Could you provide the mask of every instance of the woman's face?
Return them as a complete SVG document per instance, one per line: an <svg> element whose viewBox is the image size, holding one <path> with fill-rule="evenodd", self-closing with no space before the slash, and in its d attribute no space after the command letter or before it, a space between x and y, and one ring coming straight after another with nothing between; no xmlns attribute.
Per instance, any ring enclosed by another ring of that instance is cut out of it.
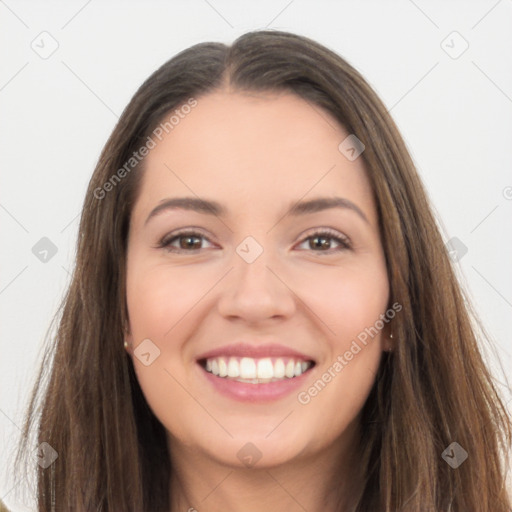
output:
<svg viewBox="0 0 512 512"><path fill-rule="evenodd" d="M149 406L168 432L172 454L187 453L225 464L268 467L316 455L328 447L333 454L353 444L359 414L372 387L387 338L389 288L375 205L362 158L348 159L338 147L349 135L329 114L292 94L247 94L218 91L201 98L152 149L146 159L146 169L130 223L127 266L128 342L138 380ZM338 206L329 206L319 201L339 198ZM189 198L178 207L168 201Z"/></svg>

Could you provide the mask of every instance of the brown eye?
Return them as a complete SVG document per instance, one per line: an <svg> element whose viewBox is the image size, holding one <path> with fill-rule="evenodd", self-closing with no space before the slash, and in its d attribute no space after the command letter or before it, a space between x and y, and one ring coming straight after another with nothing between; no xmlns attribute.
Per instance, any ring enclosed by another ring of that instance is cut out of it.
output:
<svg viewBox="0 0 512 512"><path fill-rule="evenodd" d="M332 238L321 235L317 235L309 238L310 242L310 247L313 248L330 249L331 242Z"/></svg>
<svg viewBox="0 0 512 512"><path fill-rule="evenodd" d="M165 248L171 252L195 252L203 249L202 242L208 239L201 234L196 232L181 232L171 237L165 238L159 243L159 248Z"/></svg>
<svg viewBox="0 0 512 512"><path fill-rule="evenodd" d="M315 232L304 239L302 243L309 242L307 249L309 249L315 252L329 252L329 253L348 249L351 247L348 238L336 232L329 230ZM338 245L338 247L332 247L333 243Z"/></svg>
<svg viewBox="0 0 512 512"><path fill-rule="evenodd" d="M197 249L201 248L201 238L194 235L182 235L176 238L180 241L179 246L182 249Z"/></svg>

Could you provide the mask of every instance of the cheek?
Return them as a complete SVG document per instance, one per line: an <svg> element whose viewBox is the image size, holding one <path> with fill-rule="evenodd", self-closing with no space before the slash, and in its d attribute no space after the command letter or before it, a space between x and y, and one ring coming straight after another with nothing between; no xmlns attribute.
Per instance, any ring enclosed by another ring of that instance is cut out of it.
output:
<svg viewBox="0 0 512 512"><path fill-rule="evenodd" d="M194 417L198 413L186 392L179 384L186 381L186 369L183 354L183 348L190 325L188 314L204 292L193 285L198 281L193 279L191 272L162 265L147 265L142 258L128 267L127 284L127 301L131 333L135 349L132 360L139 385L148 404L161 423L177 436L186 438L186 431L177 410L186 417ZM143 364L137 354L139 344L148 338L157 348L158 356L148 365ZM208 281L203 281L205 287Z"/></svg>
<svg viewBox="0 0 512 512"><path fill-rule="evenodd" d="M126 291L131 335L134 350L132 359L139 382L148 401L158 409L160 402L169 404L173 395L181 392L171 375L181 382L186 378L190 363L187 350L187 339L198 322L198 302L205 296L217 277L192 266L178 267L159 262L155 264L149 263L147 257L133 258L128 266ZM148 367L144 365L137 355L141 352L143 340L157 355Z"/></svg>
<svg viewBox="0 0 512 512"><path fill-rule="evenodd" d="M318 270L315 281L311 281L308 288L304 282L301 297L318 318L317 325L322 325L327 348L319 365L317 379L313 384L313 388L303 390L306 394L303 403L311 399L314 405L305 407L309 411L323 411L322 415L336 425L356 415L363 405L373 385L381 358L381 347L380 340L383 324L380 316L385 314L389 296L389 287L384 260L374 259L365 261L361 260L356 264Z"/></svg>
<svg viewBox="0 0 512 512"><path fill-rule="evenodd" d="M382 329L375 329L376 324L385 312L389 296L389 288L386 269L382 259L378 263L374 260L351 266L341 267L327 276L317 276L316 284L306 296L308 306L321 318L324 328L328 349L319 365L317 376L302 393L298 398L304 409L304 417L316 422L316 416L321 417L326 426L326 436L342 431L361 410L374 384L382 354L379 339Z"/></svg>
<svg viewBox="0 0 512 512"><path fill-rule="evenodd" d="M389 295L389 289L386 269L382 260L361 260L354 264L341 265L337 267L332 266L310 270L304 274L294 290L300 298L316 316L320 324L324 325L326 336L331 339L342 348L348 339L356 336L366 328L374 325L387 306Z"/></svg>
<svg viewBox="0 0 512 512"><path fill-rule="evenodd" d="M171 328L185 316L208 290L211 286L211 275L210 279L189 267L188 269L167 267L163 265L158 265L151 267L134 266L128 268L127 289L127 302L132 334L147 337L154 336L162 339Z"/></svg>

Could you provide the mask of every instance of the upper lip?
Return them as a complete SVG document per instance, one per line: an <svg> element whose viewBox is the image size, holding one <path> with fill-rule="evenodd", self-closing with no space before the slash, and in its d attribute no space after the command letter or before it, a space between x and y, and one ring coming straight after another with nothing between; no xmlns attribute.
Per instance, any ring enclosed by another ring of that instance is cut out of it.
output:
<svg viewBox="0 0 512 512"><path fill-rule="evenodd" d="M256 345L245 342L236 343L225 345L201 354L197 359L202 360L211 358L224 356L231 357L247 357L254 358L277 357L287 357L309 361L314 361L313 358L292 348L279 344L265 344L261 343Z"/></svg>

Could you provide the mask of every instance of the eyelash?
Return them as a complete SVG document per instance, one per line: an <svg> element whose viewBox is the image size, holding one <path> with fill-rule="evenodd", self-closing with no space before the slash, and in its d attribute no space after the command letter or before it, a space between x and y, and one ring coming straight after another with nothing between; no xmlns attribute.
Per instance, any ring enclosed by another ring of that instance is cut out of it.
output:
<svg viewBox="0 0 512 512"><path fill-rule="evenodd" d="M331 254L335 252L346 250L351 248L351 244L347 236L341 235L337 232L328 228L326 228L313 232L302 240L301 244L316 237L321 237L333 240L341 246L333 249L314 251L316 250L310 249L314 252ZM162 238L158 244L157 248L165 249L169 252L176 253L191 253L200 251L202 249L184 249L173 247L171 247L171 243L183 237L187 237L202 238L209 241L208 238L199 232L195 231L185 231L187 230L173 234L171 238L167 237Z"/></svg>

